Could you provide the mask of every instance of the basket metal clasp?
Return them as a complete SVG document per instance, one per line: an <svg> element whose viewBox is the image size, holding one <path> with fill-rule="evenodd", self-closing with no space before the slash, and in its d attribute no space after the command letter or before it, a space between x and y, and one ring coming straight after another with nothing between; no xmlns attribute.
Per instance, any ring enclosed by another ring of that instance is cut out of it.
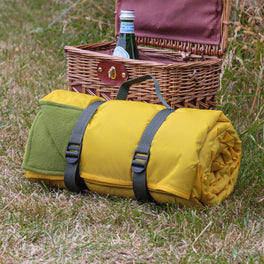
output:
<svg viewBox="0 0 264 264"><path fill-rule="evenodd" d="M97 65L97 75L100 80L105 84L108 84L114 86L119 86L125 81L127 81L128 77L128 73L125 66L121 63L113 61L103 60Z"/></svg>
<svg viewBox="0 0 264 264"><path fill-rule="evenodd" d="M117 76L116 69L113 65L109 70L108 73L108 77L113 80L115 80Z"/></svg>

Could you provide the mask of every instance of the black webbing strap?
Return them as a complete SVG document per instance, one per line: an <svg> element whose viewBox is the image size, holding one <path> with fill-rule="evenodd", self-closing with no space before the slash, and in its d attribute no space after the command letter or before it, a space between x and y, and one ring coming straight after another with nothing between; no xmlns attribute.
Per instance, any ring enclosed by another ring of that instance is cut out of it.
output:
<svg viewBox="0 0 264 264"><path fill-rule="evenodd" d="M148 74L147 75L143 75L130 80L126 81L121 84L117 94L115 98L115 100L126 100L128 96L129 90L131 85L139 83L145 81L149 79L152 79L154 83L156 93L159 99L163 104L165 106L170 109L172 109L170 105L168 105L162 96L159 85L157 79L152 76Z"/></svg>
<svg viewBox="0 0 264 264"><path fill-rule="evenodd" d="M171 113L176 111L171 109L164 109L157 113L148 125L145 130L142 136L138 146L134 154L132 162L133 176L133 189L136 199L140 201L151 201L152 199L150 195L147 187L146 170L149 159L150 154L150 150L153 139L158 130L165 120Z"/></svg>
<svg viewBox="0 0 264 264"><path fill-rule="evenodd" d="M67 162L64 174L64 181L65 185L70 191L74 192L78 192L86 188L86 186L83 180L80 176L79 171L79 162L82 146L82 142L84 133L87 126L97 109L101 104L106 101L96 101L88 106L82 113L76 123L67 146L65 157L66 157Z"/></svg>

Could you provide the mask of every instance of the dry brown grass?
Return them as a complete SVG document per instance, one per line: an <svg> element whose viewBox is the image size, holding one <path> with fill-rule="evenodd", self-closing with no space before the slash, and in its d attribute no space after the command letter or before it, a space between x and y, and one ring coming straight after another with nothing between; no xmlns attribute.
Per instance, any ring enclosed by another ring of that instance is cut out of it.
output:
<svg viewBox="0 0 264 264"><path fill-rule="evenodd" d="M67 89L66 72L66 62L63 52L64 45L70 45L108 40L113 37L113 1L82 1L63 16L47 30L48 25L54 21L66 10L72 6L75 1L2 0L0 4L0 130L0 263L168 263L263 263L264 256L263 215L264 196L263 191L264 162L263 157L263 97L264 80L260 78L263 68L263 20L258 18L263 6L262 1L233 1L230 43L225 62L222 87L219 93L219 106L233 121L243 142L244 154L239 179L233 194L218 207L201 209L183 209L176 206L161 206L153 204L140 204L133 200L107 197L89 193L81 195L72 194L64 190L50 189L43 185L30 183L26 179L21 167L27 136L32 122L38 110L38 99L55 89Z"/></svg>

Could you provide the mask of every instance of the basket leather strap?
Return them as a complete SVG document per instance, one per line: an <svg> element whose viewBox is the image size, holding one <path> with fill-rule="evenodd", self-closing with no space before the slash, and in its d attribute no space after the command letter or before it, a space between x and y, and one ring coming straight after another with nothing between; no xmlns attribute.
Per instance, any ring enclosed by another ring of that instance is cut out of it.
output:
<svg viewBox="0 0 264 264"><path fill-rule="evenodd" d="M157 95L159 99L163 104L165 106L170 109L172 109L172 107L168 105L162 96L161 92L160 91L159 83L158 83L157 79L152 76L148 74L147 75L143 75L130 80L126 81L121 84L117 94L115 98L115 100L126 100L128 96L130 86L134 84L142 82L146 80L151 79L153 80L156 92Z"/></svg>
<svg viewBox="0 0 264 264"><path fill-rule="evenodd" d="M79 192L86 188L86 186L83 180L80 176L79 171L79 163L82 146L82 142L84 133L89 122L97 110L99 106L106 101L96 101L89 105L81 114L77 121L73 130L69 141L67 147L65 155L67 162L64 174L64 181L65 185L70 191L75 192Z"/></svg>
<svg viewBox="0 0 264 264"><path fill-rule="evenodd" d="M148 125L145 130L143 134L136 150L134 154L131 166L133 170L133 189L136 199L140 201L152 201L150 194L147 187L147 183L146 170L150 155L150 150L153 139L160 127L166 119L171 113L176 111L171 109L164 109L157 113Z"/></svg>

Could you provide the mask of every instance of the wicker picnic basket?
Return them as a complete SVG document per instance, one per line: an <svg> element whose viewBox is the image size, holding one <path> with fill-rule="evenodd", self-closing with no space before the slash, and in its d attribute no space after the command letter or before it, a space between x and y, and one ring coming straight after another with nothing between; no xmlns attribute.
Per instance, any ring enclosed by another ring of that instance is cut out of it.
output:
<svg viewBox="0 0 264 264"><path fill-rule="evenodd" d="M116 34L118 38L119 20L119 14L121 9L134 9L136 14L135 27L135 33L141 60L127 59L111 56L117 42L99 43L77 46L66 46L65 51L67 55L67 75L69 90L100 96L107 100L113 99L116 95L121 82L146 74L152 74L159 82L161 93L167 103L174 109L184 107L206 109L216 109L216 95L219 87L222 62L222 58L227 45L230 4L230 0L188 0L184 1L178 0L148 0L144 1L138 0L131 1L127 0L116 0ZM151 80L131 87L128 99L153 103L160 103Z"/></svg>

